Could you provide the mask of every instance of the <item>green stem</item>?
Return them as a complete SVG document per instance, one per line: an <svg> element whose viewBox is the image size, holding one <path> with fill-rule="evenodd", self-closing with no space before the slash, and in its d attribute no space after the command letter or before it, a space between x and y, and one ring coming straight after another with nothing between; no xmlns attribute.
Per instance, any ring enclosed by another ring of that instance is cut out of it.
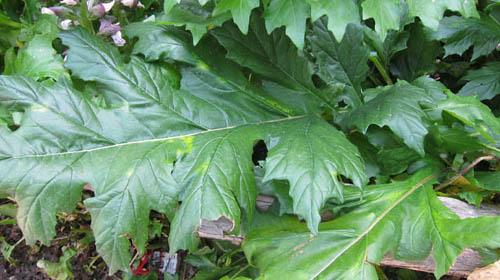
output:
<svg viewBox="0 0 500 280"><path fill-rule="evenodd" d="M25 240L25 238L23 237L13 245L13 249L14 248L20 244L21 242Z"/></svg>
<svg viewBox="0 0 500 280"><path fill-rule="evenodd" d="M382 83L375 75L371 74L367 77L377 86L381 86L383 85Z"/></svg>
<svg viewBox="0 0 500 280"><path fill-rule="evenodd" d="M80 15L80 19L82 26L93 34L95 34L95 32L92 23L89 19L88 16L88 12L87 1L85 0L81 0Z"/></svg>
<svg viewBox="0 0 500 280"><path fill-rule="evenodd" d="M250 264L247 264L247 265L243 267L232 276L231 279L235 279L237 276L250 267Z"/></svg>
<svg viewBox="0 0 500 280"><path fill-rule="evenodd" d="M0 25L3 25L11 27L18 29L22 28L23 26L24 25L18 22L13 21L7 18L0 15Z"/></svg>
<svg viewBox="0 0 500 280"><path fill-rule="evenodd" d="M479 144L487 148L488 149L492 150L496 152L500 152L500 149L499 149L494 146L489 145L484 143L481 143Z"/></svg>
<svg viewBox="0 0 500 280"><path fill-rule="evenodd" d="M394 84L393 83L388 73L376 56L370 56L369 58L374 64L377 69L383 78L386 83L386 84L390 85Z"/></svg>

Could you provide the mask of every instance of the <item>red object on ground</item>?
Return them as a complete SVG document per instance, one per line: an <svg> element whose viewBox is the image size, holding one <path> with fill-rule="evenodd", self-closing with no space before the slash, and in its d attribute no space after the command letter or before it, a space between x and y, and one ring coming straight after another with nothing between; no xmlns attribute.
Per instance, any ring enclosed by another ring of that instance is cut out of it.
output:
<svg viewBox="0 0 500 280"><path fill-rule="evenodd" d="M136 268L134 268L132 264L131 269L134 276L141 275L145 275L149 274L149 269L146 267L144 266L147 264L149 257L151 254L150 250L147 250L146 252L141 259L141 261L138 267Z"/></svg>

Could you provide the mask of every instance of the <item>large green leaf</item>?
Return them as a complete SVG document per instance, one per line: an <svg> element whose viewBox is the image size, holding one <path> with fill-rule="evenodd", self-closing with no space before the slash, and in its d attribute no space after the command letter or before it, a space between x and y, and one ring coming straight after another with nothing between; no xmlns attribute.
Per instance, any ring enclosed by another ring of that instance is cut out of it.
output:
<svg viewBox="0 0 500 280"><path fill-rule="evenodd" d="M402 138L405 144L423 156L425 154L424 147L424 138L428 131L423 121L425 113L418 103L425 101L432 102L430 95L423 89L407 84L397 84L397 85L368 90L366 94L369 99L366 103L352 111L344 119L344 123L349 127L355 126L360 129L362 133L366 133L370 125L374 124L380 127L387 126L397 135Z"/></svg>
<svg viewBox="0 0 500 280"><path fill-rule="evenodd" d="M93 216L92 225L98 249L110 267L111 273L118 268L126 269L130 260L128 233L142 250L147 239L147 232L142 230L148 226L149 210L153 209L173 215L177 200L178 187L170 174L171 163L175 158L175 152L162 148L161 143L144 141L150 134L149 129L138 121L134 114L125 105L114 109L99 108L83 93L73 90L65 79L50 88L24 78L2 76L0 80L0 99L3 104L10 104L12 108L24 108L26 112L20 128L13 133L4 127L0 133L1 148L0 153L1 176L0 191L9 193L15 197L19 205L17 220L29 245L40 239L47 246L55 235L55 213L61 211L71 212L81 197L81 190L87 182L95 188L95 197L88 199L86 205Z"/></svg>
<svg viewBox="0 0 500 280"><path fill-rule="evenodd" d="M384 185L369 186L364 192L362 204L352 209L349 213L330 222L320 224L318 236L311 235L304 224L289 219L250 232L242 245L249 260L259 268L264 279L378 279L375 268L367 262L378 263L386 253L392 251L397 259L406 260L424 260L432 253L436 264L435 274L437 278L446 273L463 249L475 246L500 246L500 238L496 233L500 227L500 218L486 217L462 220L442 204L437 198L430 184L434 177L429 170L423 170L405 181ZM351 201L359 200L359 193L350 197Z"/></svg>
<svg viewBox="0 0 500 280"><path fill-rule="evenodd" d="M327 30L325 21L319 19L314 26L314 33L309 39L313 53L317 60L318 70L318 74L323 80L329 84L340 85L343 89L343 93L346 97L349 103L355 107L360 105L363 99L361 84L367 77L369 69L368 67L369 49L363 45L363 30L361 26L352 24L348 25L346 32L341 42L338 44L333 35Z"/></svg>
<svg viewBox="0 0 500 280"><path fill-rule="evenodd" d="M81 198L81 190L85 184L92 184L95 196L84 201L92 217L92 225L98 250L109 266L111 274L118 269L128 270L131 257L129 252L130 238L143 253L148 236L147 229L150 210L166 213L171 221L170 249L194 249L197 244L196 228L203 219L212 220L224 216L234 223L233 230L237 234L242 215L251 221L257 194L253 175L252 152L253 144L260 139L268 139L277 148L271 148L270 153L280 157L280 151L274 151L291 140L285 137L291 132L309 129L331 135L330 140L342 143L349 153L339 155L334 159L324 158L343 165L330 167L329 172L346 176L357 182L366 182L362 162L355 147L332 126L314 116L287 118L266 109L260 101L242 92L198 91L190 92L178 89L178 75L165 64L149 64L134 56L128 64L123 62L116 49L82 29L60 34L63 43L69 47L67 65L75 77L95 83L97 90L106 100L105 105L96 103L90 94L75 90L67 79L62 79L53 86L46 86L27 78L12 76L0 76L0 104L11 111L26 111L19 129L12 132L5 126L0 126L0 192L12 195L19 204L18 220L29 245L40 239L46 245L55 235L55 213L61 211L70 212ZM282 174L291 180L297 172L309 172L315 158L295 163L292 170L284 170L295 174ZM311 184L323 186L332 183L329 178L313 177ZM336 154L336 146L324 145L325 155ZM332 197L341 200L336 192ZM179 199L182 203L177 211Z"/></svg>
<svg viewBox="0 0 500 280"><path fill-rule="evenodd" d="M445 57L454 54L462 55L466 50L473 46L473 54L470 60L474 60L483 55L487 55L493 51L500 42L500 26L496 21L486 14L481 14L481 18L466 18L455 16L447 17L442 20L437 31L434 36L445 43L444 48L446 52Z"/></svg>
<svg viewBox="0 0 500 280"><path fill-rule="evenodd" d="M125 32L128 36L134 37L136 36L140 38L132 52L144 54L147 60L175 60L192 65L192 67L183 67L182 72L181 88L197 95L204 96L210 91L215 96L229 95L236 93L243 98L256 99L264 107L278 115L296 115L304 112L300 110L297 112L291 108L280 104L268 93L251 84L237 65L223 56L223 49L210 39L203 40L196 48L191 45L189 35L177 29L166 26L144 23L135 23L126 27Z"/></svg>
<svg viewBox="0 0 500 280"><path fill-rule="evenodd" d="M479 69L475 70L470 70L467 75L462 78L469 82L459 91L458 95L465 96L473 95L477 95L480 100L491 99L500 94L500 62L492 62Z"/></svg>
<svg viewBox="0 0 500 280"><path fill-rule="evenodd" d="M318 119L312 119L300 129L282 127L281 143L274 143L271 139L265 165L266 169L263 181L268 181L274 179L290 181L290 195L294 201L293 205L294 213L298 214L306 220L309 228L315 235L321 219L319 211L323 208L325 202L331 198L340 198L339 202L343 202L343 186L337 175L343 174L353 179L355 185L360 187L368 182L364 172L364 163L360 160L361 156L356 148L339 131L333 131L327 123Z"/></svg>
<svg viewBox="0 0 500 280"><path fill-rule="evenodd" d="M257 14L253 14L250 29L247 36L242 35L234 25L227 24L221 29L216 29L213 33L217 39L228 51L227 57L243 66L247 67L264 79L263 87L271 96L281 104L285 104L297 112L306 112L318 113L322 111L321 107L334 108L335 104L326 93L317 89L312 80L313 70L311 65L302 52L298 50L285 35L282 29L278 29L267 36L263 21L259 19Z"/></svg>

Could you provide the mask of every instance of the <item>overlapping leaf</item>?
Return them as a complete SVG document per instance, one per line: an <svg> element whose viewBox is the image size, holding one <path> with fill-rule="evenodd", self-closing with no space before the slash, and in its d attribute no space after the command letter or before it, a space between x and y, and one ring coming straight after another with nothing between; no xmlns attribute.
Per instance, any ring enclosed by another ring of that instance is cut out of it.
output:
<svg viewBox="0 0 500 280"><path fill-rule="evenodd" d="M363 169L359 167L364 165L358 160L361 156L356 148L338 131L332 131L328 125L322 121L312 119L300 129L282 128L281 142L277 143L270 142L268 155L265 163L266 170L263 181L268 181L274 179L290 181L290 196L294 199L293 210L307 221L308 227L313 233L317 234L317 229L321 220L320 211L329 198L340 198L339 202L343 202L343 188L337 174L344 174L353 180L356 186L360 187L367 183ZM330 146L328 150L323 149Z"/></svg>
<svg viewBox="0 0 500 280"><path fill-rule="evenodd" d="M458 95L466 96L473 95L477 95L480 100L491 99L500 94L500 62L492 62L479 69L475 70L471 70L462 78L468 82L458 93Z"/></svg>
<svg viewBox="0 0 500 280"><path fill-rule="evenodd" d="M323 111L321 107L333 109L335 105L328 93L317 89L312 80L313 70L311 65L302 52L298 50L286 36L282 30L276 30L271 34L267 36L263 22L256 13L251 19L250 30L246 36L241 34L234 25L226 24L222 29L214 30L214 34L217 39L228 51L227 57L243 66L247 67L263 78L263 88L276 100L281 104L285 104L296 112L305 113L317 113Z"/></svg>
<svg viewBox="0 0 500 280"><path fill-rule="evenodd" d="M233 20L243 34L246 34L248 31L249 21L250 15L253 9L259 6L260 4L259 0L223 0L217 4L216 8L214 12L216 14L230 10L233 16Z"/></svg>
<svg viewBox="0 0 500 280"><path fill-rule="evenodd" d="M375 29L383 41L389 30L400 30L401 26L410 22L409 18L419 17L424 25L436 29L446 10L459 12L463 17L479 17L474 1L462 1L458 0L440 1L427 0L423 1L411 0L404 1L394 0L367 0L360 3L350 0L343 1L337 0L333 1L329 0L273 0L264 2L265 10L264 16L266 28L269 33L282 26L286 27L286 33L296 46L301 50L304 46L304 37L306 29L306 21L310 18L314 22L324 15L328 16L328 30L332 32L338 41L342 40L346 28L349 23L360 23L360 10L362 10L362 16L364 20L372 18L375 20ZM217 17L223 12L230 10L233 18L242 33L246 34L248 27L248 19L252 10L260 5L257 1L226 0L215 3L213 19L207 20L208 15L199 15L196 20L196 14L180 16L178 8L188 4L191 10L199 10L200 6L209 3L205 7L210 7L212 3L208 0L199 1L193 0L170 0L165 2L165 12L171 23L178 25L185 25L187 29L192 31L196 43L206 31L208 25L219 25L228 18ZM184 24L180 19L185 20Z"/></svg>
<svg viewBox="0 0 500 280"><path fill-rule="evenodd" d="M36 35L33 39L26 44L25 47L20 50L16 58L12 60L12 64L7 67L3 74L19 74L37 79L49 78L58 79L60 75L67 73L63 67L62 57L56 53L56 52L52 47L52 43L53 37L49 35Z"/></svg>
<svg viewBox="0 0 500 280"><path fill-rule="evenodd" d="M37 80L42 80L47 78L51 78L57 80L61 75L66 74L63 64L62 58L52 46L53 39L56 39L59 30L57 26L57 17L52 15L44 15L36 24L24 30L22 38L26 41L23 47L19 49L16 56L14 48L10 48L5 55L5 66L4 75L9 75L16 74L31 77Z"/></svg>
<svg viewBox="0 0 500 280"><path fill-rule="evenodd" d="M0 103L10 110L25 110L25 116L19 129L12 132L5 126L0 127L0 191L14 196L19 205L18 220L29 244L40 240L47 245L55 233L55 212L72 210L79 199L83 186L89 182L94 189L94 196L84 201L92 216L92 225L98 250L110 267L111 274L118 269L127 270L130 260L130 239L143 252L147 237L148 216L151 209L165 213L171 220L170 249L193 249L197 243L195 231L202 219L214 220L223 215L234 223L233 231L237 233L241 218L240 207L249 220L253 215L256 193L251 155L253 144L261 138L272 144L269 152L276 157L283 156L280 147L293 140L286 137L291 131L318 132L329 136L329 142L317 142L323 153L312 159L292 162L281 176L296 182L303 172L307 173L314 162L333 162L314 170L331 177L310 176L310 185L300 185L304 192L315 186L331 188L322 200L330 198L341 199L338 185L331 184L337 175L346 175L360 186L367 180L362 169L363 165L356 148L332 126L316 117L287 118L265 107L262 102L243 92L205 91L187 91L178 89L178 74L166 64L149 64L134 56L129 63L124 63L117 50L82 29L60 34L63 43L69 47L67 65L75 77L95 83L100 94L106 99L106 106L96 104L88 94L75 90L65 78L51 87L43 85L26 78L5 76L0 78ZM296 140L305 143L309 137L321 137L303 132ZM349 152L339 155L335 149L340 148L330 143L335 141ZM321 200L311 198L310 204L321 204ZM183 202L175 214L179 198Z"/></svg>
<svg viewBox="0 0 500 280"><path fill-rule="evenodd" d="M421 76L430 74L435 72L437 68L435 64L436 59L441 51L440 42L431 40L429 32L425 28L420 25L412 25L409 29L409 38L407 44L408 48L401 52L397 53L394 57L393 62L390 68L391 72L400 79L411 81Z"/></svg>
<svg viewBox="0 0 500 280"><path fill-rule="evenodd" d="M183 62L192 66L182 68L181 88L195 94L205 96L208 90L216 96L225 95L236 93L243 98L256 99L261 103L262 107L278 115L297 115L305 112L301 110L296 110L276 101L273 96L251 84L238 66L223 56L223 49L211 40L205 40L195 47L191 45L189 35L177 29L166 26L142 23L128 25L124 32L129 36L140 38L132 52L145 55L147 60L171 60Z"/></svg>
<svg viewBox="0 0 500 280"><path fill-rule="evenodd" d="M400 26L400 18L401 10L400 5L401 1L395 0L367 0L362 3L363 11L363 19L367 19L372 18L375 20L375 29L380 35L382 39L385 39L388 29L398 30Z"/></svg>
<svg viewBox="0 0 500 280"><path fill-rule="evenodd" d="M392 251L397 259L406 260L426 259L432 252L436 265L435 274L437 278L446 273L463 249L474 246L500 246L500 240L496 232L500 226L500 218L486 217L461 220L438 200L430 185L433 177L429 170L423 170L405 181L384 185L370 186L364 193L364 203L352 209L349 213L334 220L320 225L319 234L315 236L309 233L304 225L286 218L282 223L267 227L262 227L251 232L243 244L244 250L250 261L261 270L263 278L274 279L378 279L375 268L367 262L378 263L386 253ZM359 201L359 194L350 198Z"/></svg>
<svg viewBox="0 0 500 280"><path fill-rule="evenodd" d="M477 132L491 143L498 145L497 140L500 134L500 120L494 116L489 107L479 101L478 97L472 96L458 96L448 92L448 98L438 102L436 107L432 109L437 112L445 112L451 115L466 125L476 130Z"/></svg>
<svg viewBox="0 0 500 280"><path fill-rule="evenodd" d="M346 1L342 0L306 0L311 6L311 19L313 22L325 15L328 17L328 23L327 27L334 35L336 39L340 42L343 38L346 28L349 23L359 23L360 19L359 10L358 6L355 2L350 0Z"/></svg>
<svg viewBox="0 0 500 280"><path fill-rule="evenodd" d="M339 44L327 29L325 21L319 20L314 26L314 32L310 39L313 53L317 60L318 70L318 74L325 82L343 87L343 94L349 103L355 107L359 106L363 99L361 84L367 77L369 69L367 64L370 53L368 48L363 45L363 32L360 26L352 24L348 26L342 41Z"/></svg>
<svg viewBox="0 0 500 280"><path fill-rule="evenodd" d="M438 28L439 22L443 17L444 11L449 10L457 12L465 18L474 17L480 17L476 9L476 1L449 0L445 1L425 0L407 0L409 8L409 15L412 16L419 17L424 25L430 27L434 30Z"/></svg>
<svg viewBox="0 0 500 280"><path fill-rule="evenodd" d="M380 127L387 126L397 135L402 138L405 144L423 156L425 154L424 149L424 138L428 131L423 120L425 113L418 103L425 101L432 102L430 95L424 89L409 85L397 84L397 85L374 89L367 92L368 101L351 112L345 117L344 122L347 126L351 127L355 126L365 133L371 124L375 124Z"/></svg>
<svg viewBox="0 0 500 280"><path fill-rule="evenodd" d="M441 21L438 29L435 35L437 39L442 40L445 44L444 48L446 52L445 57L454 54L462 55L466 50L473 46L473 52L471 60L474 60L481 56L490 54L497 46L500 42L500 26L496 21L486 14L481 14L481 18L466 18L455 16L445 18Z"/></svg>
<svg viewBox="0 0 500 280"><path fill-rule="evenodd" d="M168 13L164 14L158 21L163 23L170 24L177 26L184 26L192 33L193 43L195 46L207 31L214 26L219 26L223 23L231 18L231 14L228 12L223 12L213 15L212 12L213 6L209 5L203 6L195 0L182 0L179 4L171 7Z"/></svg>

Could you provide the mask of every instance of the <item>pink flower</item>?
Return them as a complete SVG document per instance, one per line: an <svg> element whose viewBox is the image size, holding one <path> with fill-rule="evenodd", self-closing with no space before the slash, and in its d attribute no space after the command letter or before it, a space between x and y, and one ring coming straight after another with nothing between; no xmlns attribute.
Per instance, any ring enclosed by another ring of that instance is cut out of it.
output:
<svg viewBox="0 0 500 280"><path fill-rule="evenodd" d="M119 31L112 35L111 37L115 45L120 47L124 45L125 45L126 42L122 37L121 31Z"/></svg>
<svg viewBox="0 0 500 280"><path fill-rule="evenodd" d="M114 5L114 0L110 2L106 3L101 3L94 6L91 6L88 4L92 4L93 5L94 1L90 0L86 3L89 5L88 7L91 14L97 17L100 17L111 10Z"/></svg>
<svg viewBox="0 0 500 280"><path fill-rule="evenodd" d="M44 14L48 14L55 15L59 17L64 17L71 13L73 11L65 7L55 6L56 7L51 7L47 8L45 7L41 9L41 13Z"/></svg>
<svg viewBox="0 0 500 280"><path fill-rule="evenodd" d="M41 14L46 14L55 15L55 12L53 11L49 8L43 7L41 10Z"/></svg>
<svg viewBox="0 0 500 280"><path fill-rule="evenodd" d="M68 30L71 26L72 24L72 20L68 19L61 21L60 26L61 24L61 28L64 30Z"/></svg>
<svg viewBox="0 0 500 280"><path fill-rule="evenodd" d="M104 35L106 36L113 35L121 30L119 23L114 24L109 20L104 19L100 19L100 25L98 33L100 35Z"/></svg>

